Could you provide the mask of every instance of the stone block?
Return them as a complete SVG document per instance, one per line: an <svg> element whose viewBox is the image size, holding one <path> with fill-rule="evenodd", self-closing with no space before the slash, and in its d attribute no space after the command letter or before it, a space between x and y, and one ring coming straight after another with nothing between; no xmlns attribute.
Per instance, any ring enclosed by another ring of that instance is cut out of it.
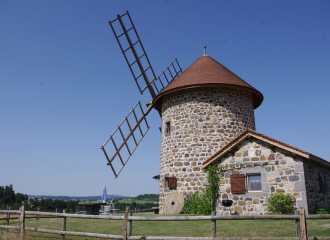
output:
<svg viewBox="0 0 330 240"><path fill-rule="evenodd" d="M276 183L277 182L281 182L281 178L280 177L276 177L278 178L275 178Z"/></svg>
<svg viewBox="0 0 330 240"><path fill-rule="evenodd" d="M276 189L276 192L279 193L284 193L286 191L283 189Z"/></svg>
<svg viewBox="0 0 330 240"><path fill-rule="evenodd" d="M282 159L281 161L280 159L280 164L283 165L287 163L288 162L284 159Z"/></svg>
<svg viewBox="0 0 330 240"><path fill-rule="evenodd" d="M253 200L253 204L259 204L259 198L254 198Z"/></svg>
<svg viewBox="0 0 330 240"><path fill-rule="evenodd" d="M235 157L241 157L241 152L236 152L235 155Z"/></svg>
<svg viewBox="0 0 330 240"><path fill-rule="evenodd" d="M277 160L282 159L284 157L279 153L277 153L275 157Z"/></svg>
<svg viewBox="0 0 330 240"><path fill-rule="evenodd" d="M176 162L175 161L174 166L182 166L183 165L182 162Z"/></svg>
<svg viewBox="0 0 330 240"><path fill-rule="evenodd" d="M274 154L270 154L268 157L268 160L275 160L275 155Z"/></svg>
<svg viewBox="0 0 330 240"><path fill-rule="evenodd" d="M287 176L282 176L281 179L283 181L288 181L288 180Z"/></svg>
<svg viewBox="0 0 330 240"><path fill-rule="evenodd" d="M295 167L295 172L304 172L304 168L302 163L300 164L296 164Z"/></svg>
<svg viewBox="0 0 330 240"><path fill-rule="evenodd" d="M243 213L243 210L241 206L235 206L234 208L234 212L237 213Z"/></svg>
<svg viewBox="0 0 330 240"><path fill-rule="evenodd" d="M238 201L238 205L242 206L246 205L246 201Z"/></svg>
<svg viewBox="0 0 330 240"><path fill-rule="evenodd" d="M290 175L292 171L291 169L286 169L285 172L286 175Z"/></svg>
<svg viewBox="0 0 330 240"><path fill-rule="evenodd" d="M269 172L273 169L269 166L266 166L265 169L266 172Z"/></svg>
<svg viewBox="0 0 330 240"><path fill-rule="evenodd" d="M294 182L295 181L299 181L299 175L290 175L289 177L289 181Z"/></svg>
<svg viewBox="0 0 330 240"><path fill-rule="evenodd" d="M293 197L297 199L300 198L301 198L301 194L299 193L295 193L294 192Z"/></svg>
<svg viewBox="0 0 330 240"><path fill-rule="evenodd" d="M260 157L260 161L265 161L266 159L267 158L263 155L261 156Z"/></svg>
<svg viewBox="0 0 330 240"><path fill-rule="evenodd" d="M238 201L239 199L239 197L235 195L234 194L233 199L234 201Z"/></svg>

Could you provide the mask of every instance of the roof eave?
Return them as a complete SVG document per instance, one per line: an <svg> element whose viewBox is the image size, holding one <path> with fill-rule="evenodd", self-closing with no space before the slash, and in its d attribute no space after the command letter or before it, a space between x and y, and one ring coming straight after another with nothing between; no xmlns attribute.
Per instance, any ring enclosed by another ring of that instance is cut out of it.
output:
<svg viewBox="0 0 330 240"><path fill-rule="evenodd" d="M176 88L163 91L160 92L153 101L153 105L155 109L160 110L162 101L162 97L168 94L180 91L194 88L215 87L226 87L240 89L248 90L248 91L252 92L253 96L253 105L254 109L258 108L261 104L262 103L264 98L261 92L253 88L232 84L214 83L205 83L201 84L198 84L188 85Z"/></svg>
<svg viewBox="0 0 330 240"><path fill-rule="evenodd" d="M256 131L249 129L245 130L245 131L235 138L221 149L203 163L203 168L205 168L218 160L229 152L235 147L241 143L245 140L250 136L273 145L279 148L283 149L292 153L313 161L320 163L329 167L330 167L330 162L327 161L314 155L289 145L281 142L275 139L273 139L265 135L256 132Z"/></svg>

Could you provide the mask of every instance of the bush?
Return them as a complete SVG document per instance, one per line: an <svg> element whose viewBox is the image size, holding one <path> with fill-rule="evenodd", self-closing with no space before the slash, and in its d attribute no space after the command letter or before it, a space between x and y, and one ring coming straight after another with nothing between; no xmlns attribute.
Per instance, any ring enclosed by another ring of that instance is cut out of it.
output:
<svg viewBox="0 0 330 240"><path fill-rule="evenodd" d="M191 195L185 200L183 210L182 208L182 213L187 214L207 214L207 215L211 214L211 200L207 193L206 194L206 190L205 190L201 192L195 192L195 193Z"/></svg>
<svg viewBox="0 0 330 240"><path fill-rule="evenodd" d="M316 214L329 214L326 210L322 208L318 208L316 211Z"/></svg>
<svg viewBox="0 0 330 240"><path fill-rule="evenodd" d="M295 208L293 204L293 198L291 195L287 194L279 193L281 194L275 194L273 193L270 197L266 198L268 199L268 213L271 214L294 214L295 210Z"/></svg>

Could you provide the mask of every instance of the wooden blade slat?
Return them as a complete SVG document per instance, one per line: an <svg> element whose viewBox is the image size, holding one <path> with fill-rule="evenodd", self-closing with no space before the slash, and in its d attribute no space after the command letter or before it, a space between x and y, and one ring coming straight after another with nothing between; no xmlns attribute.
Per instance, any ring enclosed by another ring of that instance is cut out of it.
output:
<svg viewBox="0 0 330 240"><path fill-rule="evenodd" d="M153 106L150 104L144 112L140 102L138 102L124 119L101 147L106 157L108 162L107 164L110 165L115 176L117 178L119 174L122 170L125 165L132 155L137 147L140 143L146 134L149 129L150 128L146 118ZM115 150L111 158L109 158L105 147L111 139L112 145L113 145ZM114 166L114 161L117 156L119 157L121 166L120 170L117 172ZM114 138L114 136L118 131L122 138L121 144L117 144ZM125 145L128 153L127 159L123 159L121 151ZM129 130L127 135L125 136L122 129L122 125L126 122ZM133 138L135 144L133 149L130 149L128 142L131 137ZM138 128L142 136L138 140L134 134L134 133ZM133 127L129 121L129 117L132 113L135 121ZM141 110L141 116L138 118L136 114L136 109ZM146 129L145 131L142 131L141 124L145 125Z"/></svg>

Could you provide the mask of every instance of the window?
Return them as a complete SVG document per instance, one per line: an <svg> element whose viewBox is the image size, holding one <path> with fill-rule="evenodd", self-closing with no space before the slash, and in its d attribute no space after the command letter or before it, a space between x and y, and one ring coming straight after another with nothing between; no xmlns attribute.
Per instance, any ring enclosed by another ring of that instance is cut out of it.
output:
<svg viewBox="0 0 330 240"><path fill-rule="evenodd" d="M243 174L231 174L230 178L231 188L231 192L234 194L245 194L246 192L251 193L255 193L262 192L261 178L261 174L259 173L254 173L252 174L246 174L246 176Z"/></svg>
<svg viewBox="0 0 330 240"><path fill-rule="evenodd" d="M247 175L247 188L248 192L260 192L262 191L261 186L261 174L251 174Z"/></svg>
<svg viewBox="0 0 330 240"><path fill-rule="evenodd" d="M170 129L171 131L170 126L170 122L166 122L165 125L166 125L165 128L165 134L170 134Z"/></svg>
<svg viewBox="0 0 330 240"><path fill-rule="evenodd" d="M177 179L174 177L165 177L165 188L168 189L173 190L171 189L176 189L177 183Z"/></svg>

